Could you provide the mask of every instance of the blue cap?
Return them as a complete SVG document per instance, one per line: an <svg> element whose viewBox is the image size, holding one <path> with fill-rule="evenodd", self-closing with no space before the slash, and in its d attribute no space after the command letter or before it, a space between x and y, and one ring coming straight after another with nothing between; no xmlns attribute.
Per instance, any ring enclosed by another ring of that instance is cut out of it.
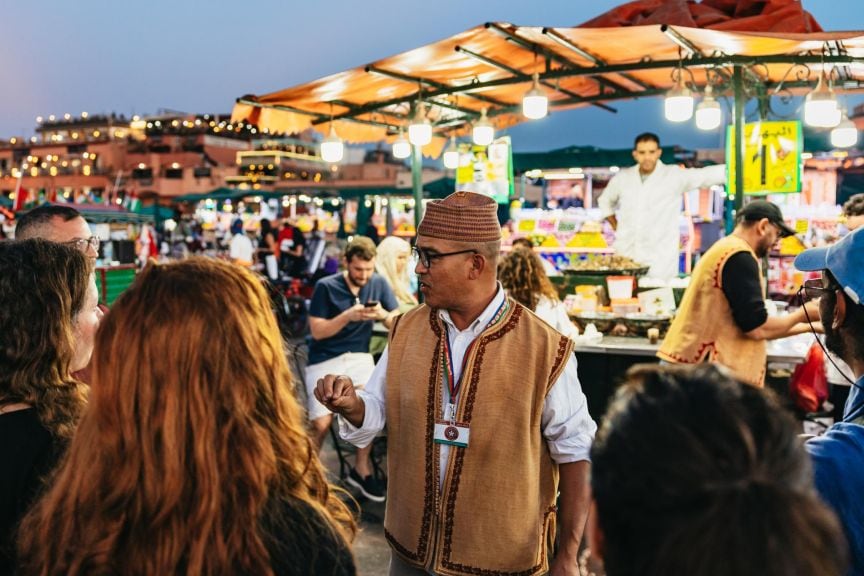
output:
<svg viewBox="0 0 864 576"><path fill-rule="evenodd" d="M794 262L796 268L803 271L829 270L848 296L857 304L861 306L864 295L864 227L848 234L838 242L829 246L808 249L797 256Z"/></svg>

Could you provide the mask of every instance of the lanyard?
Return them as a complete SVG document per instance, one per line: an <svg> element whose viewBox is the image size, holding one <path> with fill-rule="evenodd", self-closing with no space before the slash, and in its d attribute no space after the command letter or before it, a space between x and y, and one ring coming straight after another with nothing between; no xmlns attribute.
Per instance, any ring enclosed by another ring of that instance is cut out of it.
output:
<svg viewBox="0 0 864 576"><path fill-rule="evenodd" d="M462 369L458 381L454 377L452 353L449 342L449 330L446 323L444 323L445 335L442 357L442 363L444 367L444 374L451 404L455 404L463 380L468 359L479 337L475 338L469 345L462 360ZM484 331L501 321L509 308L509 304L506 296L504 300L498 308L492 318L483 329Z"/></svg>

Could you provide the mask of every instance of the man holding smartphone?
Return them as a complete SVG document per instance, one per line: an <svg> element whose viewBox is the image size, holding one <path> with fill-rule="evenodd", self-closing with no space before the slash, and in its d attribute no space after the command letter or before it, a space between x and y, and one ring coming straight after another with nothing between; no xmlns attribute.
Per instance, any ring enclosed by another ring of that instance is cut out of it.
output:
<svg viewBox="0 0 864 576"><path fill-rule="evenodd" d="M376 247L369 238L357 236L347 246L344 253L344 271L321 279L316 283L310 306L310 330L312 339L309 346L309 363L305 372L309 417L319 449L324 440L332 421L332 413L316 399L313 392L318 380L329 374L349 374L356 386L363 387L374 369L374 361L369 349L374 321L381 321L389 328L398 312L398 301L384 278L375 273ZM373 476L369 457L371 445L357 450L355 464L346 480L370 500L381 502L385 499L384 487Z"/></svg>

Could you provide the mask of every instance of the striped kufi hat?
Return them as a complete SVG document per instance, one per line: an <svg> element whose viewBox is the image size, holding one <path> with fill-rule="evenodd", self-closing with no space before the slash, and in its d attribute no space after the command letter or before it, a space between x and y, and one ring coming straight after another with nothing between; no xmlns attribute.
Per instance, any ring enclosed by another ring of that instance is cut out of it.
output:
<svg viewBox="0 0 864 576"><path fill-rule="evenodd" d="M472 243L480 243L501 240L501 230L497 215L497 202L489 196L472 192L458 191L441 200L433 200L426 205L426 211L418 229L418 236L423 236L447 240Z"/></svg>

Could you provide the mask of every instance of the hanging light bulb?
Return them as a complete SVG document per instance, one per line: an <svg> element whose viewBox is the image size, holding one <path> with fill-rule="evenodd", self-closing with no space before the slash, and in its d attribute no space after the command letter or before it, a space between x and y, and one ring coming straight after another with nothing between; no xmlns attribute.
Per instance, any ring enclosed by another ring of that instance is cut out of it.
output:
<svg viewBox="0 0 864 576"><path fill-rule="evenodd" d="M408 139L412 145L423 147L430 143L432 138L432 127L430 123L423 113L423 106L422 102L418 101L414 117L411 122L408 128Z"/></svg>
<svg viewBox="0 0 864 576"><path fill-rule="evenodd" d="M392 152L394 157L398 159L403 159L408 158L411 154L411 143L405 138L404 133L400 127L399 135L392 145Z"/></svg>
<svg viewBox="0 0 864 576"><path fill-rule="evenodd" d="M446 169L450 169L452 170L458 168L459 164L459 153L455 144L455 140L453 136L451 136L449 145L443 154L443 162Z"/></svg>
<svg viewBox="0 0 864 576"><path fill-rule="evenodd" d="M548 112L548 98L545 93L541 90L539 83L539 74L535 72L533 75L533 82L532 87L524 96L522 102L522 112L525 117L529 119L540 119L545 117Z"/></svg>
<svg viewBox="0 0 864 576"><path fill-rule="evenodd" d="M848 148L856 145L858 140L858 133L857 126L848 117L844 110L841 114L842 119L836 127L832 129L830 137L832 146L836 148Z"/></svg>
<svg viewBox="0 0 864 576"><path fill-rule="evenodd" d="M487 146L492 143L494 136L494 128L487 118L486 108L483 108L481 112L481 116L479 120L475 122L472 131L472 139L475 144L482 146Z"/></svg>
<svg viewBox="0 0 864 576"><path fill-rule="evenodd" d="M815 90L808 94L805 99L804 110L804 120L807 125L815 127L830 128L837 127L841 120L841 115L839 107L833 91L830 86L826 86L824 80L824 74L821 73Z"/></svg>
<svg viewBox="0 0 864 576"><path fill-rule="evenodd" d="M722 111L719 102L714 98L712 86L709 83L706 87L705 95L702 101L697 105L695 113L695 119L697 127L702 130L715 130L721 125L722 119Z"/></svg>
<svg viewBox="0 0 864 576"><path fill-rule="evenodd" d="M684 69L679 66L677 82L675 87L667 93L664 104L665 112L665 118L672 122L684 122L689 120L693 115L694 103L691 91L686 86L683 79Z"/></svg>
<svg viewBox="0 0 864 576"><path fill-rule="evenodd" d="M337 136L334 126L331 120L329 134L323 141L320 147L321 158L325 161L331 163L336 163L342 161L344 154L344 145L342 140Z"/></svg>

